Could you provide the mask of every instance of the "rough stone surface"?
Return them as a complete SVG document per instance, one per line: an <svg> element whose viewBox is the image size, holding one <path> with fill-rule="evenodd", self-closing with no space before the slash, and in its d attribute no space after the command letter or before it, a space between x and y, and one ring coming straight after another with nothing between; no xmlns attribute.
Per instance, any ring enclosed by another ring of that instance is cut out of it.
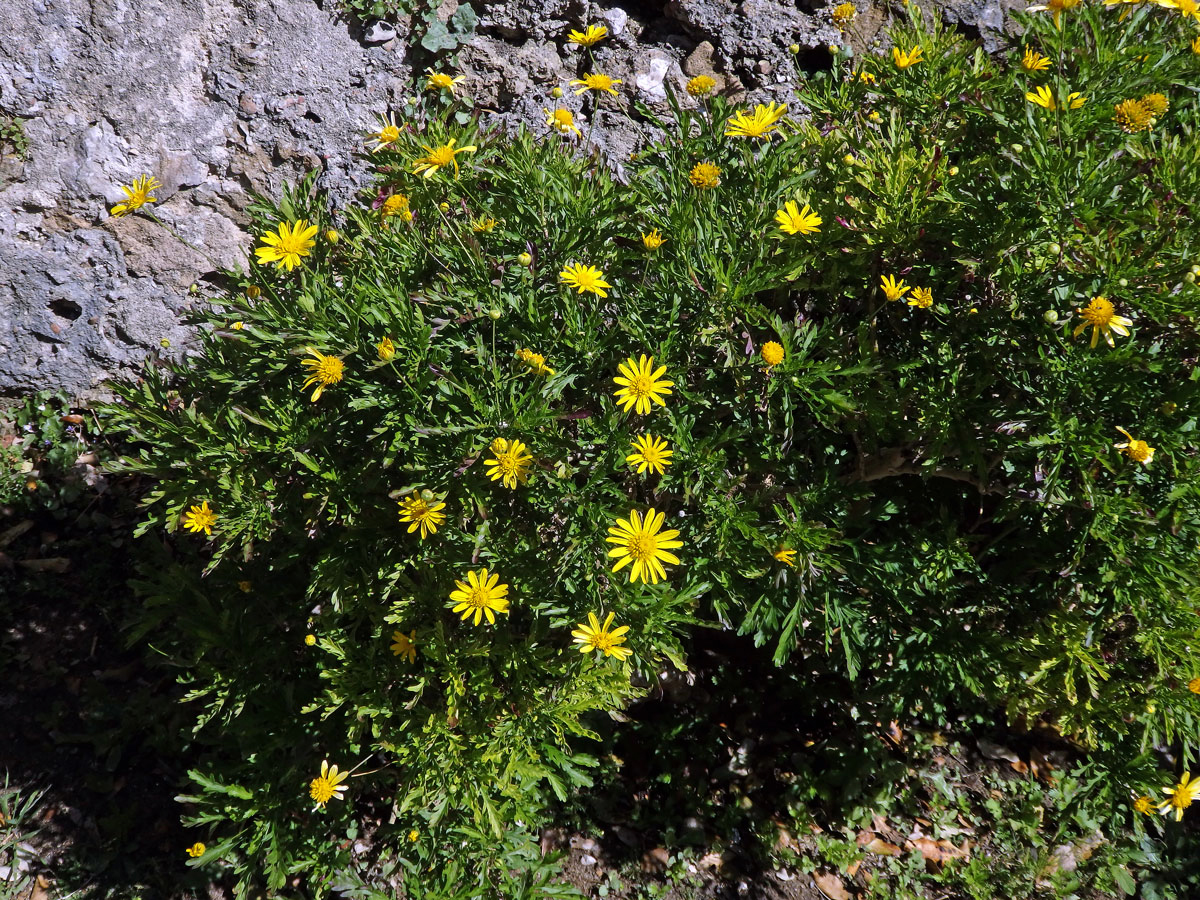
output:
<svg viewBox="0 0 1200 900"><path fill-rule="evenodd" d="M0 393L19 393L52 386L83 397L102 394L105 379L127 374L164 341L185 350L190 339L178 316L193 298L188 288L227 266L247 265L246 207L253 192L276 196L282 184L315 169L335 202L345 202L365 183L361 138L380 115L420 87L412 79L435 61L413 45L410 22L365 29L311 0L0 0L0 114L22 116L30 147L27 159L0 158ZM474 38L460 50L456 72L468 76L464 87L495 124L543 126L551 90L596 68L624 81L622 99L564 96L584 131L616 164L645 139L618 106L634 97L651 105L664 102L666 83L680 93L687 76L710 73L728 95L758 102L791 100L796 61L787 47L801 45L800 66L822 65L823 46L843 40L830 23L827 4L814 0L673 0L661 3L588 4L581 0L475 0L480 22ZM1015 0L940 0L947 19L994 50ZM124 198L119 186L150 173L163 183L152 211L167 228L140 214L112 219L107 209ZM861 0L859 21L846 40L864 53L886 22L885 14ZM590 21L607 23L611 35L589 54L565 42L567 31ZM459 4L449 1L438 12L443 22Z"/></svg>

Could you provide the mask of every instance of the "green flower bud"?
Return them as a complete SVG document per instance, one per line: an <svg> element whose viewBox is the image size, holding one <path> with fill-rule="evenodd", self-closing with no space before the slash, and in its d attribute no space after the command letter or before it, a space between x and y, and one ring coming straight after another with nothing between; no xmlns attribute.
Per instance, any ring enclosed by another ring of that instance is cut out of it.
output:
<svg viewBox="0 0 1200 900"><path fill-rule="evenodd" d="M522 252L517 258L518 263L522 266L529 267L532 263L532 256L527 252Z"/></svg>
<svg viewBox="0 0 1200 900"><path fill-rule="evenodd" d="M1056 324L1059 320L1059 315L1055 309L1046 309L1043 314L1043 319L1047 324L1052 325Z"/></svg>

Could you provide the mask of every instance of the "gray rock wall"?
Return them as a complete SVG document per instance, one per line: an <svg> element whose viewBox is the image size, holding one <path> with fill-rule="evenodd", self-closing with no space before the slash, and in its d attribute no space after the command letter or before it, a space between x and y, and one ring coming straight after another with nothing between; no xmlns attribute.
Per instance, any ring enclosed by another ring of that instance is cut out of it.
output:
<svg viewBox="0 0 1200 900"><path fill-rule="evenodd" d="M166 340L175 351L187 350L190 335L178 320L191 286L225 266L244 265L250 243L244 211L252 192L274 195L282 183L315 168L336 202L347 201L363 183L367 168L355 157L378 116L421 87L412 77L433 61L408 47L408 28L364 30L311 0L0 0L0 113L26 118L27 157L0 157L0 394L58 387L83 398L102 394L105 379L127 373ZM651 103L662 101L664 79L680 86L687 75L714 74L727 94L787 102L793 98L791 43L814 49L839 40L825 3L711 0L587 4L578 0L474 2L481 21L473 40L460 51L454 70L467 76L465 90L494 117L542 128L551 90L586 72L585 56L565 42L566 31L589 20L607 24L612 35L594 50L600 70L623 80L622 92ZM951 0L945 15L994 47L1010 0ZM164 183L151 210L169 229L139 214L112 219L108 208L124 199L120 187L145 173ZM591 138L621 160L640 137L623 114L600 111ZM866 50L885 20L884 13L859 0L860 17L849 40ZM563 99L589 129L581 105L569 90ZM453 13L458 0L445 0L441 15Z"/></svg>

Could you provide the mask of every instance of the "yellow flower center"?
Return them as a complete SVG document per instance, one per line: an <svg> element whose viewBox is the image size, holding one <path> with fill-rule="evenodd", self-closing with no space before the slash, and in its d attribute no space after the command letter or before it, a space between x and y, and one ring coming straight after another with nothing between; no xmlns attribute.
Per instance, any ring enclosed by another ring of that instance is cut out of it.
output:
<svg viewBox="0 0 1200 900"><path fill-rule="evenodd" d="M310 791L310 797L319 804L324 804L334 796L334 785L328 778L322 777L317 777L311 782Z"/></svg>
<svg viewBox="0 0 1200 900"><path fill-rule="evenodd" d="M1172 790L1169 796L1169 801L1170 806L1180 810L1184 809L1190 806L1192 802L1192 797L1190 791L1181 785Z"/></svg>
<svg viewBox="0 0 1200 900"><path fill-rule="evenodd" d="M388 125L381 130L378 135L378 139L380 143L392 143L398 141L400 134L399 126Z"/></svg>
<svg viewBox="0 0 1200 900"><path fill-rule="evenodd" d="M552 115L553 121L553 127L557 130L564 133L570 131L574 126L573 115L570 110L562 109L556 109Z"/></svg>
<svg viewBox="0 0 1200 900"><path fill-rule="evenodd" d="M611 634L606 631L600 631L592 635L589 640L589 644L595 649L607 653L615 646L614 640Z"/></svg>
<svg viewBox="0 0 1200 900"><path fill-rule="evenodd" d="M638 532L630 537L627 544L627 549L630 556L640 562L644 562L655 557L657 550L657 541L655 536L644 532Z"/></svg>
<svg viewBox="0 0 1200 900"><path fill-rule="evenodd" d="M491 598L491 594L489 590L486 586L481 585L471 589L467 602L472 609L481 609L487 607Z"/></svg>
<svg viewBox="0 0 1200 900"><path fill-rule="evenodd" d="M453 147L446 145L432 150L428 158L430 162L439 167L449 166L453 163L455 154Z"/></svg>
<svg viewBox="0 0 1200 900"><path fill-rule="evenodd" d="M1111 302L1106 297L1094 297L1086 307L1080 311L1080 315L1087 323L1101 327L1107 326L1115 316L1115 311Z"/></svg>
<svg viewBox="0 0 1200 900"><path fill-rule="evenodd" d="M303 238L303 230L297 226L285 232L281 228L276 248L279 255L295 254L308 256L309 241Z"/></svg>
<svg viewBox="0 0 1200 900"><path fill-rule="evenodd" d="M652 395L654 385L654 381L648 376L639 374L631 379L628 389L629 393L638 399L646 398Z"/></svg>
<svg viewBox="0 0 1200 900"><path fill-rule="evenodd" d="M326 356L321 359L315 371L315 376L318 381L323 384L333 384L339 382L343 377L344 366L342 360L331 356Z"/></svg>
<svg viewBox="0 0 1200 900"><path fill-rule="evenodd" d="M1152 457L1149 446L1145 440L1129 440L1129 445L1126 449L1127 455L1136 462L1144 462Z"/></svg>

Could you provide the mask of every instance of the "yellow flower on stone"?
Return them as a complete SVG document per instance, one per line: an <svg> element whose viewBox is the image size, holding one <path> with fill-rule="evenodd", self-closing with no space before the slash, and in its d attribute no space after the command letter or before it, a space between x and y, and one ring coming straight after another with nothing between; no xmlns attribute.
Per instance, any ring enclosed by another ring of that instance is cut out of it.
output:
<svg viewBox="0 0 1200 900"><path fill-rule="evenodd" d="M552 375L556 371L546 365L545 357L541 354L536 353L528 348L523 348L517 352L517 356L537 375Z"/></svg>
<svg viewBox="0 0 1200 900"><path fill-rule="evenodd" d="M707 75L699 75L690 79L686 84L685 88L689 95L699 98L708 96L715 90L716 84L715 80L711 77Z"/></svg>
<svg viewBox="0 0 1200 900"><path fill-rule="evenodd" d="M1062 29L1060 20L1063 12L1078 6L1081 0L1047 0L1046 3L1027 7L1026 12L1045 11L1051 11L1056 28Z"/></svg>
<svg viewBox="0 0 1200 900"><path fill-rule="evenodd" d="M914 288L910 297L906 302L911 306L924 309L932 306L933 302L932 294L929 288L922 287L920 288Z"/></svg>
<svg viewBox="0 0 1200 900"><path fill-rule="evenodd" d="M776 129L777 124L786 112L786 105L772 102L765 106L757 104L751 116L740 110L729 122L725 132L725 136L756 138L768 137Z"/></svg>
<svg viewBox="0 0 1200 900"><path fill-rule="evenodd" d="M591 292L602 298L607 296L606 288L611 288L610 284L605 281L602 271L595 267L576 263L570 263L559 274L560 280L571 288L575 288L581 294L585 292Z"/></svg>
<svg viewBox="0 0 1200 900"><path fill-rule="evenodd" d="M316 402L320 397L327 386L340 382L344 376L344 365L341 359L323 354L313 348L309 347L307 351L314 358L302 360L301 364L310 368L309 378L305 381L302 387L306 389L313 384L317 385L311 397L311 402Z"/></svg>
<svg viewBox="0 0 1200 900"><path fill-rule="evenodd" d="M429 68L425 69L428 76L425 90L443 90L448 91L454 96L456 92L456 86L465 80L465 76L460 75L453 77L447 74L434 72Z"/></svg>
<svg viewBox="0 0 1200 900"><path fill-rule="evenodd" d="M186 849L187 855L192 858L198 858L204 855L207 849L205 844L202 842L197 842Z"/></svg>
<svg viewBox="0 0 1200 900"><path fill-rule="evenodd" d="M667 577L662 562L679 565L679 559L668 551L681 547L683 543L676 539L680 533L676 530L660 531L665 515L650 508L643 519L636 510L631 511L628 519L617 519L615 527L609 527L607 542L618 545L608 551L609 557L617 560L613 567L613 573L631 564L630 583L640 581L656 584Z"/></svg>
<svg viewBox="0 0 1200 900"><path fill-rule="evenodd" d="M613 95L618 96L614 86L623 83L621 80L612 78L606 74L595 73L586 75L580 80L570 80L569 85L583 85L574 94L579 95L588 90L605 91Z"/></svg>
<svg viewBox="0 0 1200 900"><path fill-rule="evenodd" d="M763 346L761 350L761 357L768 367L771 368L782 363L785 355L784 349L778 342L772 341L768 341Z"/></svg>
<svg viewBox="0 0 1200 900"><path fill-rule="evenodd" d="M663 475L666 467L671 465L669 458L673 455L673 451L668 448L668 443L663 439L650 435L639 435L633 440L632 445L634 452L626 457L626 462L632 467L636 467L637 473L641 474L649 470L652 474Z"/></svg>
<svg viewBox="0 0 1200 900"><path fill-rule="evenodd" d="M881 286L888 301L896 301L902 298L910 289L905 283L903 279L897 281L892 275L886 275L881 277Z"/></svg>
<svg viewBox="0 0 1200 900"><path fill-rule="evenodd" d="M1158 117L1166 113L1169 107L1169 99L1162 93L1155 92L1144 95L1140 100L1141 104L1149 110L1153 116Z"/></svg>
<svg viewBox="0 0 1200 900"><path fill-rule="evenodd" d="M527 451L527 446L519 440L509 441L503 438L497 438L490 444L490 450L495 455L493 459L485 460L485 467L490 470L487 474L494 481L501 481L504 486L514 490L519 485L524 485L528 480L528 474L533 458Z"/></svg>
<svg viewBox="0 0 1200 900"><path fill-rule="evenodd" d="M390 113L380 119L380 129L368 135L367 146L371 147L372 152L376 153L396 143L400 137L400 128L396 122L393 115Z"/></svg>
<svg viewBox="0 0 1200 900"><path fill-rule="evenodd" d="M919 45L911 50L906 52L901 51L899 47L892 47L892 55L894 63L897 69L903 70L923 61L923 50Z"/></svg>
<svg viewBox="0 0 1200 900"><path fill-rule="evenodd" d="M315 809L324 807L330 799L344 799L343 794L347 791L347 786L341 783L348 777L349 772L339 771L336 765L331 767L326 760L322 762L320 775L312 780L310 784L310 796L316 803Z"/></svg>
<svg viewBox="0 0 1200 900"><path fill-rule="evenodd" d="M1090 346L1094 348L1100 335L1103 334L1108 345L1114 347L1113 333L1123 336L1128 336L1132 320L1115 314L1114 305L1104 296L1092 297L1088 305L1078 312L1084 322L1075 328L1072 336L1076 337L1088 327L1093 326L1092 336Z"/></svg>
<svg viewBox="0 0 1200 900"><path fill-rule="evenodd" d="M276 263L277 268L286 268L289 272L301 264L303 257L307 257L315 243L318 226L308 224L307 220L301 219L293 224L285 222L279 224L276 232L267 232L261 239L265 245L254 250L260 264Z"/></svg>
<svg viewBox="0 0 1200 900"><path fill-rule="evenodd" d="M1151 463L1155 452L1154 448L1150 447L1146 441L1134 439L1128 431L1118 426L1116 429L1126 437L1127 441L1113 445L1120 450L1132 460L1147 466Z"/></svg>
<svg viewBox="0 0 1200 900"><path fill-rule="evenodd" d="M1194 779L1190 778L1190 773L1185 771L1178 785L1161 789L1168 799L1159 802L1158 808L1161 813L1165 813L1174 808L1176 820L1181 821L1184 809L1190 806L1200 795L1200 776Z"/></svg>
<svg viewBox="0 0 1200 900"><path fill-rule="evenodd" d="M211 537L213 525L217 522L217 514L209 507L209 503L206 499L199 505L192 505L182 518L182 524L189 531L196 533L202 532Z"/></svg>
<svg viewBox="0 0 1200 900"><path fill-rule="evenodd" d="M652 402L665 407L664 395L671 394L672 382L663 378L666 371L665 365L653 371L653 358L643 354L636 363L631 357L618 366L620 375L614 377L614 381L619 387L615 394L618 405L622 405L627 413L633 407L639 415L650 413Z"/></svg>
<svg viewBox="0 0 1200 900"><path fill-rule="evenodd" d="M394 358L395 354L395 346L393 342L390 338L385 336L376 346L378 356L381 361L387 362Z"/></svg>
<svg viewBox="0 0 1200 900"><path fill-rule="evenodd" d="M415 629L413 629L408 636L404 635L402 631L396 630L393 634L393 643L389 646L394 655L400 657L407 657L407 662L411 664L415 661L417 653L415 634Z"/></svg>
<svg viewBox="0 0 1200 900"><path fill-rule="evenodd" d="M577 136L583 136L580 130L575 124L572 111L564 108L557 108L552 112L544 108L543 112L547 114L546 125L563 136L569 136L572 132Z"/></svg>
<svg viewBox="0 0 1200 900"><path fill-rule="evenodd" d="M584 654L597 650L603 653L606 657L615 656L618 660L623 661L632 655L632 650L622 646L626 640L625 635L629 630L628 625L609 630L616 614L610 612L602 625L594 613L588 613L588 624L579 623L576 629L572 631L573 641L579 645L579 651Z"/></svg>
<svg viewBox="0 0 1200 900"><path fill-rule="evenodd" d="M1132 134L1151 129L1155 118L1153 113L1142 101L1135 99L1126 99L1117 104L1114 109L1114 119L1124 132Z"/></svg>
<svg viewBox="0 0 1200 900"><path fill-rule="evenodd" d="M720 177L721 171L718 166L708 162L700 162L693 167L689 175L689 180L692 185L701 189L714 189L720 184Z"/></svg>
<svg viewBox="0 0 1200 900"><path fill-rule="evenodd" d="M811 210L810 206L806 203L801 210L794 201L787 201L783 208L776 212L775 219L782 231L790 235L808 235L819 232L823 220Z"/></svg>
<svg viewBox="0 0 1200 900"><path fill-rule="evenodd" d="M1191 693L1200 694L1200 678L1192 678L1187 684L1187 688Z"/></svg>
<svg viewBox="0 0 1200 900"><path fill-rule="evenodd" d="M420 158L414 162L414 174L424 173L425 178L432 177L438 170L453 165L456 178L459 173L459 166L456 159L457 154L468 152L474 152L478 149L473 145L455 148L456 139L452 139L446 144L435 148L422 144L422 149L426 151L426 156Z"/></svg>
<svg viewBox="0 0 1200 900"><path fill-rule="evenodd" d="M652 252L657 250L668 240L661 235L657 227L649 232L641 235L642 242L645 249Z"/></svg>
<svg viewBox="0 0 1200 900"><path fill-rule="evenodd" d="M1041 72L1046 70L1050 67L1051 63L1050 59L1037 52L1026 47L1024 53L1021 64L1023 69L1029 72Z"/></svg>
<svg viewBox="0 0 1200 900"><path fill-rule="evenodd" d="M428 534L434 534L447 518L442 510L447 506L444 502L437 501L431 496L427 499L415 493L402 498L399 502L399 517L402 522L410 523L407 534L420 529L420 539L424 540Z"/></svg>
<svg viewBox="0 0 1200 900"><path fill-rule="evenodd" d="M849 2L843 2L833 8L831 15L832 23L840 30L844 30L845 26L852 22L857 13L855 6Z"/></svg>
<svg viewBox="0 0 1200 900"><path fill-rule="evenodd" d="M131 186L121 186L121 190L126 196L125 202L117 204L111 208L110 213L113 217L119 217L140 208L146 203L157 202L157 198L152 196L150 192L163 186L155 177L144 175L135 179Z"/></svg>
<svg viewBox="0 0 1200 900"><path fill-rule="evenodd" d="M1155 805L1153 799L1145 794L1137 798L1134 802L1134 809L1139 813L1145 815L1152 815L1155 810Z"/></svg>
<svg viewBox="0 0 1200 900"><path fill-rule="evenodd" d="M588 26L584 32L572 29L569 33L567 42L578 45L582 47L592 47L609 34L606 26L593 24Z"/></svg>
<svg viewBox="0 0 1200 900"><path fill-rule="evenodd" d="M495 613L508 613L509 601L506 596L510 587L506 584L499 584L499 575L489 573L487 567L476 571L468 571L466 583L456 580L457 590L453 591L450 596L454 613L462 613L463 622L474 615L474 625L478 626L485 615L489 624L495 624Z"/></svg>
<svg viewBox="0 0 1200 900"><path fill-rule="evenodd" d="M797 551L794 549L784 547L775 552L773 555L776 560L790 567L795 567L795 559Z"/></svg>

